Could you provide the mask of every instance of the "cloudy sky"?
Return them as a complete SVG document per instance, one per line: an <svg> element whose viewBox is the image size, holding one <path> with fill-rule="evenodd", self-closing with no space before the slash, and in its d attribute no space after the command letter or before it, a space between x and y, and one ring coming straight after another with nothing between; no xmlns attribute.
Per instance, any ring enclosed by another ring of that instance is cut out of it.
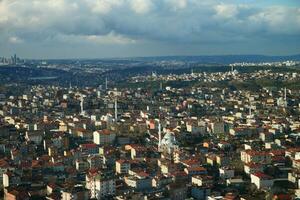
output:
<svg viewBox="0 0 300 200"><path fill-rule="evenodd" d="M251 54L284 55L300 53L300 0L168 0L0 0L0 56L7 56L17 53L20 57L33 58L92 58L165 55L198 55Z"/></svg>

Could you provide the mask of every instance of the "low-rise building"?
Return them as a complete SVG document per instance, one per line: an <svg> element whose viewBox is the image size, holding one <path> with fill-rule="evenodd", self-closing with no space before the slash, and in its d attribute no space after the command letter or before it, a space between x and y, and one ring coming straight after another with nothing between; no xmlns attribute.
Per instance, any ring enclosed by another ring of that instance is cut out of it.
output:
<svg viewBox="0 0 300 200"><path fill-rule="evenodd" d="M273 177L267 175L261 172L257 172L253 174L251 174L251 183L255 184L258 189L262 189L262 188L266 189L272 187L274 183L274 181Z"/></svg>
<svg viewBox="0 0 300 200"><path fill-rule="evenodd" d="M117 135L109 130L105 129L104 130L100 130L96 131L93 132L93 139L94 143L99 145L112 144L115 140L116 136Z"/></svg>

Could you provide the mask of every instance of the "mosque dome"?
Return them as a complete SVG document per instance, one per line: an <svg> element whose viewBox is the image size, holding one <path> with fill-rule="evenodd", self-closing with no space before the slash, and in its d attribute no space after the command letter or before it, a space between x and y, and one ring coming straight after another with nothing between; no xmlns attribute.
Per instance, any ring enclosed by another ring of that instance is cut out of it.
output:
<svg viewBox="0 0 300 200"><path fill-rule="evenodd" d="M173 148L177 146L178 146L174 133L170 132L169 132L165 134L161 142L161 145L166 147L169 148Z"/></svg>

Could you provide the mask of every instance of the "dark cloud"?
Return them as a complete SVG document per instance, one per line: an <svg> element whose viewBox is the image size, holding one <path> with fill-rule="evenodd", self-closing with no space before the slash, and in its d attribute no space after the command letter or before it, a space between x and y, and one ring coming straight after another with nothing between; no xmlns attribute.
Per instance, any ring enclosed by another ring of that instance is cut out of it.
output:
<svg viewBox="0 0 300 200"><path fill-rule="evenodd" d="M237 3L240 1L226 1L229 3L222 3L216 0L100 0L23 0L16 1L5 0L0 0L0 43L7 43L0 48L3 52L8 44L28 45L33 43L37 49L39 45L61 46L73 44L84 45L98 45L99 50L104 45L108 48L121 45L130 47L143 48L148 45L152 49L164 49L167 53L167 49L160 46L168 46L173 47L183 45L187 48L195 49L195 45L201 48L211 48L218 44L221 46L231 44L239 47L244 43L259 43L254 41L266 41L278 38L288 41L300 35L300 7L279 5L257 6L253 4Z"/></svg>

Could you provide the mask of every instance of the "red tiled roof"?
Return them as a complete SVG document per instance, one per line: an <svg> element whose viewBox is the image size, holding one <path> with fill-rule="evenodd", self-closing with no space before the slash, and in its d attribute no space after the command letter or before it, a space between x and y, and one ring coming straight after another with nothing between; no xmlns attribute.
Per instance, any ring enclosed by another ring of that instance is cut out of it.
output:
<svg viewBox="0 0 300 200"><path fill-rule="evenodd" d="M269 152L275 156L284 156L285 154L285 150L284 149L281 149L277 150L272 150Z"/></svg>
<svg viewBox="0 0 300 200"><path fill-rule="evenodd" d="M250 162L251 163L246 163L245 165L251 168L258 168L262 167L262 164Z"/></svg>
<svg viewBox="0 0 300 200"><path fill-rule="evenodd" d="M100 130L96 131L100 134L104 134L107 135L111 134L111 131L107 129L102 129L104 130Z"/></svg>
<svg viewBox="0 0 300 200"><path fill-rule="evenodd" d="M121 164L126 163L130 163L128 160L120 159L115 162L117 162Z"/></svg>
<svg viewBox="0 0 300 200"><path fill-rule="evenodd" d="M0 168L5 168L9 167L9 165L7 161L3 159L1 159L0 162Z"/></svg>
<svg viewBox="0 0 300 200"><path fill-rule="evenodd" d="M285 162L286 158L285 160L285 156L274 156L273 158L272 156L272 161L279 162Z"/></svg>
<svg viewBox="0 0 300 200"><path fill-rule="evenodd" d="M81 127L73 129L76 131L83 132L87 132L87 130L83 128L79 128Z"/></svg>
<svg viewBox="0 0 300 200"><path fill-rule="evenodd" d="M41 162L38 160L33 160L31 164L31 167L34 168L38 168L42 167Z"/></svg>
<svg viewBox="0 0 300 200"><path fill-rule="evenodd" d="M178 177L185 177L188 175L183 171L173 171L175 172L170 173L171 176Z"/></svg>
<svg viewBox="0 0 300 200"><path fill-rule="evenodd" d="M199 166L195 167L190 167L186 169L189 171L206 171L206 168Z"/></svg>
<svg viewBox="0 0 300 200"><path fill-rule="evenodd" d="M292 197L288 194L277 194L279 195L274 195L273 199L276 200L292 200Z"/></svg>
<svg viewBox="0 0 300 200"><path fill-rule="evenodd" d="M249 149L245 151L247 154L253 156L258 155L262 156L265 155L263 156L269 155L269 152L265 151L257 151Z"/></svg>
<svg viewBox="0 0 300 200"><path fill-rule="evenodd" d="M287 152L292 152L290 153L300 152L300 148L290 148L285 151Z"/></svg>
<svg viewBox="0 0 300 200"><path fill-rule="evenodd" d="M148 173L141 171L142 172L138 172L137 175L141 177L148 177L150 175Z"/></svg>
<svg viewBox="0 0 300 200"><path fill-rule="evenodd" d="M255 176L260 178L261 179L272 179L274 178L270 176L266 174L265 174L262 172L257 172L253 174Z"/></svg>
<svg viewBox="0 0 300 200"><path fill-rule="evenodd" d="M85 144L81 144L80 147L84 149L87 149L96 148L99 146L97 144L93 143L87 143Z"/></svg>
<svg viewBox="0 0 300 200"><path fill-rule="evenodd" d="M190 165L199 164L200 163L198 159L191 159L187 160L183 160L182 163L186 165Z"/></svg>

